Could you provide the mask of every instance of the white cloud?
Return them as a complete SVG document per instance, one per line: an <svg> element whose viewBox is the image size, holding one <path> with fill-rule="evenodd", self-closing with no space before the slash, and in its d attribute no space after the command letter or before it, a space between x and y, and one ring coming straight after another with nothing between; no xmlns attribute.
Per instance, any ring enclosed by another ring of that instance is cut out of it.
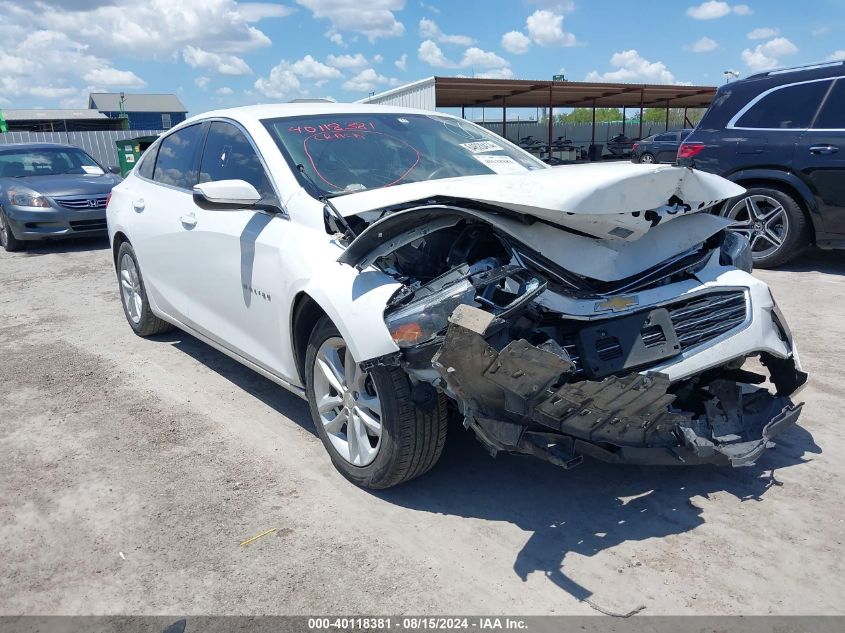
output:
<svg viewBox="0 0 845 633"><path fill-rule="evenodd" d="M763 27L764 28L756 28L751 31L747 34L748 39L755 40L765 39L777 36L779 33L779 29Z"/></svg>
<svg viewBox="0 0 845 633"><path fill-rule="evenodd" d="M229 87L225 86L220 88L215 91L215 94L223 96L225 96L233 94L233 90Z"/></svg>
<svg viewBox="0 0 845 633"><path fill-rule="evenodd" d="M753 50L749 49L743 50L741 54L742 59L751 70L763 70L775 67L779 64L779 58L797 53L799 49L788 39L783 37L777 37L763 44L757 45Z"/></svg>
<svg viewBox="0 0 845 633"><path fill-rule="evenodd" d="M502 68L509 66L508 61L492 52L483 50L477 47L471 47L466 49L460 62L455 62L447 57L439 47L431 40L423 41L418 50L418 56L420 60L436 68L461 68L484 69Z"/></svg>
<svg viewBox="0 0 845 633"><path fill-rule="evenodd" d="M614 53L610 60L611 66L617 69L603 74L593 70L586 76L586 81L628 82L632 83L636 82L666 84L678 83L675 77L662 62L651 62L642 57L635 49Z"/></svg>
<svg viewBox="0 0 845 633"><path fill-rule="evenodd" d="M709 37L704 36L692 44L683 46L684 50L696 53L703 53L710 52L718 48L718 43Z"/></svg>
<svg viewBox="0 0 845 633"><path fill-rule="evenodd" d="M206 76L200 76L194 79L195 85L204 91L210 83L211 79Z"/></svg>
<svg viewBox="0 0 845 633"><path fill-rule="evenodd" d="M94 85L108 87L142 88L146 86L146 82L139 77L132 71L123 71L108 67L103 67L90 70L83 75L84 80Z"/></svg>
<svg viewBox="0 0 845 633"><path fill-rule="evenodd" d="M504 34L501 39L501 44L504 49L513 54L521 54L525 53L529 50L531 43L531 39L519 31L514 30Z"/></svg>
<svg viewBox="0 0 845 633"><path fill-rule="evenodd" d="M418 58L431 66L437 68L453 68L457 66L455 63L447 58L437 44L430 40L426 40L420 44L418 51Z"/></svg>
<svg viewBox="0 0 845 633"><path fill-rule="evenodd" d="M384 58L381 54L377 54L373 56L373 61L378 64L379 64L383 63L384 59Z"/></svg>
<svg viewBox="0 0 845 633"><path fill-rule="evenodd" d="M826 61L834 61L845 60L845 50L836 50L830 55L826 57Z"/></svg>
<svg viewBox="0 0 845 633"><path fill-rule="evenodd" d="M295 0L301 5L310 10L316 18L330 20L333 31L349 31L364 34L371 43L380 38L401 36L404 32L404 25L397 20L393 12L404 9L405 0L369 0L365 3L358 0Z"/></svg>
<svg viewBox="0 0 845 633"><path fill-rule="evenodd" d="M254 84L254 86L258 92L267 97L275 99L289 99L298 95L303 94L299 79L292 69L287 61L282 60L279 64L272 68L267 78L259 77Z"/></svg>
<svg viewBox="0 0 845 633"><path fill-rule="evenodd" d="M335 44L344 48L348 47L347 46L343 38L342 34L335 31L330 31L326 33L326 37Z"/></svg>
<svg viewBox="0 0 845 633"><path fill-rule="evenodd" d="M355 69L362 68L368 65L369 63L365 57L360 53L356 53L355 55L346 54L338 56L331 54L328 55L326 62L329 66L347 69Z"/></svg>
<svg viewBox="0 0 845 633"><path fill-rule="evenodd" d="M267 2L238 2L238 12L243 19L248 22L255 22L269 18L278 18L285 17L295 12L295 8L283 5Z"/></svg>
<svg viewBox="0 0 845 633"><path fill-rule="evenodd" d="M811 34L815 37L825 35L831 31L831 27L829 25L825 25L820 27L812 29Z"/></svg>
<svg viewBox="0 0 845 633"><path fill-rule="evenodd" d="M475 43L474 39L465 35L448 35L444 33L434 21L427 18L422 18L419 23L419 33L422 38L429 39L442 44L449 44L461 46L469 46Z"/></svg>
<svg viewBox="0 0 845 633"><path fill-rule="evenodd" d="M436 14L440 14L442 12L441 11L438 7L421 1L420 3L420 7L431 12Z"/></svg>
<svg viewBox="0 0 845 633"><path fill-rule="evenodd" d="M494 53L489 51L485 51L476 47L471 47L466 50L460 63L460 67L465 68L498 68L508 66L508 61Z"/></svg>
<svg viewBox="0 0 845 633"><path fill-rule="evenodd" d="M307 55L303 58L295 62L291 65L291 70L297 75L304 78L317 80L316 85L320 86L330 79L339 79L343 77L342 73L335 68L315 60L311 55Z"/></svg>
<svg viewBox="0 0 845 633"><path fill-rule="evenodd" d="M210 52L194 46L186 46L183 51L183 58L188 65L195 68L205 68L224 75L244 75L251 74L252 71L248 64L241 58L235 55Z"/></svg>
<svg viewBox="0 0 845 633"><path fill-rule="evenodd" d="M392 85L399 83L396 79L386 77L378 73L372 68L367 68L343 84L343 89L350 92L374 92L379 86L387 84Z"/></svg>
<svg viewBox="0 0 845 633"><path fill-rule="evenodd" d="M563 15L547 10L537 10L526 19L526 29L531 40L535 43L541 46L572 46L576 45L576 40L575 35L563 31Z"/></svg>
<svg viewBox="0 0 845 633"><path fill-rule="evenodd" d="M394 64L399 70L404 71L407 69L407 54L403 53L400 58L394 61Z"/></svg>
<svg viewBox="0 0 845 633"><path fill-rule="evenodd" d="M513 79L515 76L511 68L507 67L496 69L475 74L475 78L498 79Z"/></svg>
<svg viewBox="0 0 845 633"><path fill-rule="evenodd" d="M717 19L728 15L732 13L738 15L749 15L753 13L749 6L744 4L739 4L732 6L727 2L719 0L708 0L696 6L688 7L686 14L695 19L702 20Z"/></svg>

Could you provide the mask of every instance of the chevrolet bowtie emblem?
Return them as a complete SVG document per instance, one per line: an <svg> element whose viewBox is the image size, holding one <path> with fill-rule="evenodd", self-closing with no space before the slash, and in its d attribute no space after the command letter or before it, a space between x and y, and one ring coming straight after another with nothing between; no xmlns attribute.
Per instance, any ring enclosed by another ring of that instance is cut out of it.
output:
<svg viewBox="0 0 845 633"><path fill-rule="evenodd" d="M596 302L595 307L595 312L601 312L610 310L614 312L618 312L639 304L638 297L634 295L632 296L619 296L611 297L603 301Z"/></svg>

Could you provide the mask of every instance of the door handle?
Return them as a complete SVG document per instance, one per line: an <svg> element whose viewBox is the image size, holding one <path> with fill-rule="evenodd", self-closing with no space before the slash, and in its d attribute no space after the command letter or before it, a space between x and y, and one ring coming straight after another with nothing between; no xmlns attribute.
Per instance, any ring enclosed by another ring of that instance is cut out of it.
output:
<svg viewBox="0 0 845 633"><path fill-rule="evenodd" d="M190 228L194 227L197 223L197 219L195 214L192 212L187 214L180 216L180 221L186 228Z"/></svg>
<svg viewBox="0 0 845 633"><path fill-rule="evenodd" d="M809 148L810 153L815 154L833 154L838 152L838 146L832 145L816 145Z"/></svg>
<svg viewBox="0 0 845 633"><path fill-rule="evenodd" d="M145 203L143 199L138 199L134 201L133 200L132 205L133 209L137 212L139 212L143 211L145 207Z"/></svg>

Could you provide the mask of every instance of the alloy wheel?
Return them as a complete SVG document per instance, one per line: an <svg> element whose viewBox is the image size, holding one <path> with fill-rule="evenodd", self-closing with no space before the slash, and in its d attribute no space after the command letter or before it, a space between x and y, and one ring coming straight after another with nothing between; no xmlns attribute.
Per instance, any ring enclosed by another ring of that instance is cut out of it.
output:
<svg viewBox="0 0 845 633"><path fill-rule="evenodd" d="M122 299L128 315L132 322L136 324L140 323L143 306L143 302L140 279L136 265L132 257L127 252L120 258L119 271Z"/></svg>
<svg viewBox="0 0 845 633"><path fill-rule="evenodd" d="M351 464L361 467L371 464L376 457L381 444L382 428L382 413L380 400L371 376L356 363L342 338L332 337L323 342L316 354L313 375L313 389L319 418L328 437L338 454Z"/></svg>
<svg viewBox="0 0 845 633"><path fill-rule="evenodd" d="M741 199L734 204L725 215L734 222L729 229L743 235L750 242L753 258L767 258L781 248L787 236L789 228L789 222L787 214L782 204L772 197L760 194L754 194Z"/></svg>
<svg viewBox="0 0 845 633"><path fill-rule="evenodd" d="M640 162L646 164L651 164L655 162L655 161L654 157L650 154L645 153L647 154L643 154L640 158Z"/></svg>
<svg viewBox="0 0 845 633"><path fill-rule="evenodd" d="M6 247L8 240L8 233L9 229L4 216L2 212L0 212L0 246Z"/></svg>

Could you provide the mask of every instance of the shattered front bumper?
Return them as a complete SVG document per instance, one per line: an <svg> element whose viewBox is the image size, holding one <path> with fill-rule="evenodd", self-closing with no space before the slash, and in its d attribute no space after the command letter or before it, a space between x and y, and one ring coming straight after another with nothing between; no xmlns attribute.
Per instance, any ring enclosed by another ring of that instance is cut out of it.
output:
<svg viewBox="0 0 845 633"><path fill-rule="evenodd" d="M808 380L791 352L792 342L787 329L781 347L789 353L775 354L781 350L759 351L760 358L777 392L759 387L768 377L736 367L730 369L701 367L696 375L675 379L658 365L644 372L613 372L594 379L572 380L574 364L568 352L549 340L537 347L524 340L512 341L498 351L487 341L496 326L493 315L465 304L454 311L443 343L432 360L444 386L458 402L466 424L493 453L503 451L531 454L566 468L576 465L584 454L604 461L640 464L712 464L737 466L752 465L777 435L797 422L802 406L789 400ZM735 349L735 357L744 358L744 350ZM727 363L733 357L722 356L719 364ZM678 362L689 363L689 354Z"/></svg>

